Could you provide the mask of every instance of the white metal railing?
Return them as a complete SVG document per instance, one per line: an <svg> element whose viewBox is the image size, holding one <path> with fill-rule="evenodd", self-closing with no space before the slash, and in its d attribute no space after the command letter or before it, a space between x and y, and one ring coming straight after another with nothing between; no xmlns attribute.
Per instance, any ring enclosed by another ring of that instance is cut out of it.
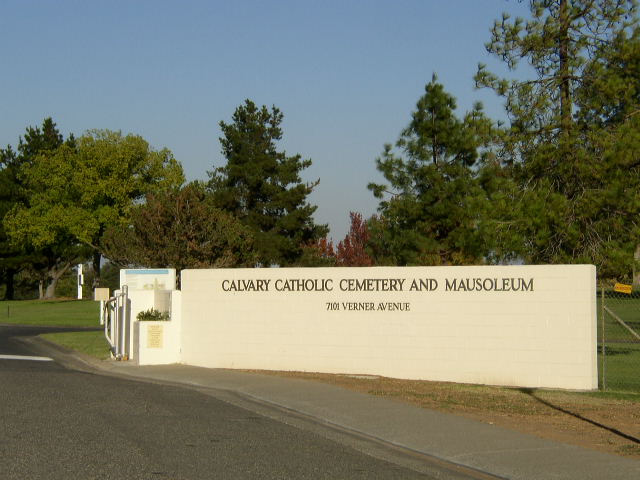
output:
<svg viewBox="0 0 640 480"><path fill-rule="evenodd" d="M112 357L118 360L127 360L129 357L126 340L127 336L129 311L128 313L128 287L124 284L120 290L115 292L113 297L104 302L102 314L104 321L105 337L109 343Z"/></svg>

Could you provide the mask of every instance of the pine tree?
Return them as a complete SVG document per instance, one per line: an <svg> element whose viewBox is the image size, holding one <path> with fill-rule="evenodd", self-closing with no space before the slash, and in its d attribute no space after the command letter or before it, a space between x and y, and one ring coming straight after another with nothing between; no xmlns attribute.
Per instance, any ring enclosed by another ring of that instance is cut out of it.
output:
<svg viewBox="0 0 640 480"><path fill-rule="evenodd" d="M580 113L578 102L579 92L590 79L593 62L612 46L617 37L636 23L636 0L529 0L531 18L526 21L520 18L513 20L506 14L494 24L487 50L502 60L510 70L517 70L520 64L526 62L534 74L532 78L501 79L480 65L476 77L477 86L490 88L505 99L505 109L510 121L502 136L501 165L492 165L484 175L511 179L496 183L491 194L511 206L507 209L494 209L503 215L495 219L494 226L500 250L507 251L529 263L560 263L593 262L600 266L607 262L602 232L594 227L606 214L592 194L596 189L606 195L606 181L602 182L599 157L593 145L596 123L591 123L587 128L577 120Z"/></svg>
<svg viewBox="0 0 640 480"><path fill-rule="evenodd" d="M408 265L429 265L474 263L482 260L486 247L480 226L484 203L484 195L477 181L473 168L480 160L479 152L485 134L491 129L478 104L462 121L455 116L456 103L454 98L446 92L435 76L426 86L424 94L419 100L411 121L403 131L395 146L405 157L396 154L390 144L386 145L382 156L376 161L378 170L383 174L388 184L369 184L369 188L381 201L379 205L380 218L371 222L371 243L376 263Z"/></svg>
<svg viewBox="0 0 640 480"><path fill-rule="evenodd" d="M487 70L486 65L480 64L475 78L478 88L490 88L505 99L505 108L511 122L511 135L520 149L517 153L526 154L526 147L549 141L561 142L569 140L575 128L574 116L575 92L584 79L584 71L594 53L612 42L618 34L636 23L636 0L529 0L531 19L527 21L519 17L512 21L506 12L500 20L495 22L491 32L491 41L486 44L487 51L502 60L511 71L517 70L521 62L525 62L535 71L536 77L524 80L500 78Z"/></svg>
<svg viewBox="0 0 640 480"><path fill-rule="evenodd" d="M640 225L637 221L640 213L640 115L640 29L628 34L622 31L606 49L598 53L585 70L585 80L577 91L577 123L581 133L583 144L593 159L584 203L590 206L591 258L599 267L599 277L629 281L633 275L635 284L640 283L638 262L640 255Z"/></svg>
<svg viewBox="0 0 640 480"><path fill-rule="evenodd" d="M285 152L277 150L277 143L282 137L281 125L284 115L274 106L269 110L265 105L259 108L249 99L233 113L231 123L219 122L223 135L220 139L223 154L227 161L226 165L210 171L208 187L213 196L215 205L235 216L252 229L255 237L259 263L264 266L275 264L283 266L293 264L301 258L305 245L309 245L326 235L328 229L326 225L315 225L312 216L317 207L307 204L307 197L320 182L302 183L299 173L311 165L311 159L303 160L300 155L287 156Z"/></svg>

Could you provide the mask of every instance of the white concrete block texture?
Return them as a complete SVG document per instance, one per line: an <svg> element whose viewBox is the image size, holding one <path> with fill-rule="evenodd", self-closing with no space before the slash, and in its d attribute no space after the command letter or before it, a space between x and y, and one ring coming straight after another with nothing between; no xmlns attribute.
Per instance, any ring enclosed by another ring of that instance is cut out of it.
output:
<svg viewBox="0 0 640 480"><path fill-rule="evenodd" d="M136 321L134 324L135 335L137 340L137 351L134 359L138 365L153 365L172 364L180 362L179 327L179 323L172 321Z"/></svg>
<svg viewBox="0 0 640 480"><path fill-rule="evenodd" d="M182 271L181 361L186 364L214 368L257 369L379 375L387 377L513 386L590 390L597 388L596 271L593 265L555 265L550 266L393 267L289 269L285 268L188 270Z"/></svg>
<svg viewBox="0 0 640 480"><path fill-rule="evenodd" d="M171 291L163 290L132 290L129 295L131 302L131 319L133 327L133 346L130 359L135 360L138 365L154 365L180 363L181 321L181 292L176 290ZM158 311L168 311L170 315L170 321L136 321L137 313L154 307Z"/></svg>

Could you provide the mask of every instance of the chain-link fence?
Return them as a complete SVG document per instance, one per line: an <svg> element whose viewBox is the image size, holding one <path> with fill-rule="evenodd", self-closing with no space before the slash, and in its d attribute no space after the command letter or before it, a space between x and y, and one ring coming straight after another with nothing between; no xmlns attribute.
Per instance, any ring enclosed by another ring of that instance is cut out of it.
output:
<svg viewBox="0 0 640 480"><path fill-rule="evenodd" d="M600 388L604 390L629 391L640 392L640 292L632 291L630 286L618 284L614 287L601 287L598 297L598 344L600 379Z"/></svg>

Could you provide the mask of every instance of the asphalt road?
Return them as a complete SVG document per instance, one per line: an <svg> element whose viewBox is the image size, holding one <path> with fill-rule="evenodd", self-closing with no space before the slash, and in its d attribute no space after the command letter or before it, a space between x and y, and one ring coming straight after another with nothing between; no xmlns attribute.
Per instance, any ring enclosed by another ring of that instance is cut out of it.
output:
<svg viewBox="0 0 640 480"><path fill-rule="evenodd" d="M15 359L7 356L38 356L13 337L37 334L42 328L0 327L0 478L5 479L266 479L450 479L473 478L427 464L423 460L387 452L379 445L367 447L366 443L326 430L321 426L284 418L282 412L277 415L264 415L189 388L141 382L69 369L55 362L23 358ZM407 460L394 462L395 457Z"/></svg>

